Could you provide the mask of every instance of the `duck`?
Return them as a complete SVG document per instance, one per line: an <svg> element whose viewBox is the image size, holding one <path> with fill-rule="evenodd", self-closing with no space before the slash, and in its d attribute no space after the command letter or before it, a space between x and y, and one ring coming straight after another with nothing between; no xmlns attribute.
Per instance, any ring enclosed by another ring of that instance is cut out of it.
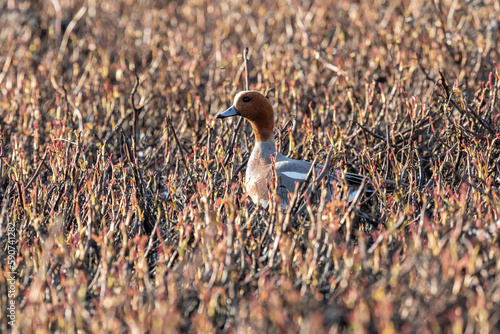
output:
<svg viewBox="0 0 500 334"><path fill-rule="evenodd" d="M277 151L274 138L274 113L272 105L262 93L252 90L236 93L232 106L215 116L219 119L240 116L249 121L253 129L255 144L248 161L244 184L245 190L254 203L258 203L265 207L268 205L268 186L270 181L275 173L279 181L279 185L276 191L280 199L281 208L285 208L289 204L290 195L294 193L296 185L305 181L313 162L292 159ZM360 186L368 177L349 172L344 175L349 186L347 201L352 201L356 196ZM332 180L327 195L331 199L334 193L332 187L335 183L340 188L340 183L335 179L339 173L338 169L331 172ZM318 163L314 168L317 176L325 166Z"/></svg>

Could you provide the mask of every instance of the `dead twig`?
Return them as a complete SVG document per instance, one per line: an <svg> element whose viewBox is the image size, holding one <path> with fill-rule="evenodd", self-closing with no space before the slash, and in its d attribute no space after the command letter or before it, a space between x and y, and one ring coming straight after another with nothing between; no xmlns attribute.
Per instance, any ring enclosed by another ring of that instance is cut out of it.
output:
<svg viewBox="0 0 500 334"><path fill-rule="evenodd" d="M130 104L133 109L133 114L132 112L133 117L132 122L133 120L132 129L132 135L131 137L133 141L132 144L134 150L136 150L137 136L137 122L139 114L142 110L144 106L144 104L137 106L135 104L135 94L137 91L139 84L139 78L137 73L134 69L133 72L136 79L132 90L129 98L129 102Z"/></svg>
<svg viewBox="0 0 500 334"><path fill-rule="evenodd" d="M388 138L385 138L381 136L376 134L357 122L358 121L354 121L355 124L359 126L362 130L374 137L395 148L399 148L398 146L391 143Z"/></svg>
<svg viewBox="0 0 500 334"><path fill-rule="evenodd" d="M343 225L350 216L352 212L356 206L359 200L359 199L364 192L364 188L366 183L366 178L364 178L361 183L357 190L357 192L354 198L351 202L340 223L340 225Z"/></svg>
<svg viewBox="0 0 500 334"><path fill-rule="evenodd" d="M243 121L243 117L240 117L237 124L235 131L233 133L228 149L227 149L225 154L224 165L228 165L227 164L232 157L233 153L233 150L239 130ZM244 60L245 78L245 89L249 91L249 82L248 61L248 48L245 48L243 55Z"/></svg>
<svg viewBox="0 0 500 334"><path fill-rule="evenodd" d="M42 167L43 166L48 153L48 150L46 150L43 156L41 161L38 166L34 174L25 187L25 189L28 189L32 183L36 178L40 172ZM1 164L1 159L0 162L0 168L2 163ZM0 176L1 174L1 167L0 169Z"/></svg>
<svg viewBox="0 0 500 334"><path fill-rule="evenodd" d="M192 174L190 170L189 171L189 166L185 158L185 153L181 144L178 138L175 130L170 119L171 118L167 118L167 124L169 125L174 137L176 144L179 149L181 157L181 158L186 169L187 174L190 181L191 187L194 192L196 192L196 185L192 177Z"/></svg>
<svg viewBox="0 0 500 334"><path fill-rule="evenodd" d="M447 84L443 73L440 70L440 81L442 85L445 94L445 98L450 101L453 106L462 114L466 114L470 117L477 120L488 132L494 136L496 135L495 131L471 108L466 104L466 108L464 109L453 99L452 92Z"/></svg>
<svg viewBox="0 0 500 334"><path fill-rule="evenodd" d="M292 217L296 217L297 214L300 213L303 208L301 204L305 196L305 190L309 184L310 180L314 173L316 166L317 156L311 165L311 166L304 181L300 184L297 184L296 186L287 210L285 220L284 219L283 231L285 231L291 222Z"/></svg>

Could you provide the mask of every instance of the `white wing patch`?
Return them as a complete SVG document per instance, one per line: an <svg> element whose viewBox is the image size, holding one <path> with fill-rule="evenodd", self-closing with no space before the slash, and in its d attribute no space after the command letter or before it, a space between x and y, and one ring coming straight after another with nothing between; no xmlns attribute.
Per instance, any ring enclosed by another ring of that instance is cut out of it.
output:
<svg viewBox="0 0 500 334"><path fill-rule="evenodd" d="M350 202L355 198L358 192L358 190L355 190L353 191L349 194L348 199L347 201Z"/></svg>
<svg viewBox="0 0 500 334"><path fill-rule="evenodd" d="M288 177L299 180L305 180L307 176L307 174L305 173L292 172L288 171L289 172L282 172L282 174Z"/></svg>
<svg viewBox="0 0 500 334"><path fill-rule="evenodd" d="M259 201L260 205L264 208L267 208L269 204L269 201L265 199L260 199Z"/></svg>

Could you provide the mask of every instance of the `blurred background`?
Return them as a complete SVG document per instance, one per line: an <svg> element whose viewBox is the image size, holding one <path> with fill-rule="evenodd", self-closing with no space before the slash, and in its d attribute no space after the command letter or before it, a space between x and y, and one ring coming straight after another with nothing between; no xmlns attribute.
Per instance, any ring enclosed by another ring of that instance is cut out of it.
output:
<svg viewBox="0 0 500 334"><path fill-rule="evenodd" d="M18 233L17 329L21 332L306 332L492 332L500 330L499 222L498 74L500 1L445 0L367 1L96 1L28 1L0 0L0 200L0 245L6 249L5 225L13 221ZM370 176L381 195L360 205L373 216L373 227L359 227L342 197L319 209L308 204L310 215L281 229L286 218L280 211L262 212L253 210L241 188L246 159L253 146L252 130L245 122L234 138L235 121L217 122L214 115L231 105L234 95L245 88L244 48L248 48L249 87L267 94L275 110L277 146L288 157L323 162L328 150L333 150L336 167ZM383 179L409 184L392 196L385 193ZM3 282L0 286L2 313L8 303ZM0 333L10 328L2 316ZM6 254L0 255L4 274Z"/></svg>

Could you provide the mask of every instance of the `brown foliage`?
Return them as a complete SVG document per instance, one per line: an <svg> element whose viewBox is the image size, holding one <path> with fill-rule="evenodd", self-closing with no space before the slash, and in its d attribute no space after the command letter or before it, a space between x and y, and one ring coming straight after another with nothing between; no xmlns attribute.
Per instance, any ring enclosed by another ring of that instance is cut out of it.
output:
<svg viewBox="0 0 500 334"><path fill-rule="evenodd" d="M6 313L9 244L8 226L15 226L16 327L18 331L107 332L327 332L491 332L500 330L499 230L500 136L498 90L499 86L498 1L278 1L274 2L202 1L6 1L0 4L0 242L0 295L2 313ZM237 133L232 122L216 122L214 115L231 104L233 95L244 87L246 73L242 54L247 46L249 87L267 93L275 109L279 150L290 157L323 163L329 152L335 167L369 176L377 193L349 205L341 192L331 203L313 203L306 194L300 197L303 215L280 212L271 182L269 210L255 208L242 189L245 161L254 143L250 127L244 122ZM388 194L384 180L394 180L398 190ZM10 328L6 317L0 317L0 333Z"/></svg>

